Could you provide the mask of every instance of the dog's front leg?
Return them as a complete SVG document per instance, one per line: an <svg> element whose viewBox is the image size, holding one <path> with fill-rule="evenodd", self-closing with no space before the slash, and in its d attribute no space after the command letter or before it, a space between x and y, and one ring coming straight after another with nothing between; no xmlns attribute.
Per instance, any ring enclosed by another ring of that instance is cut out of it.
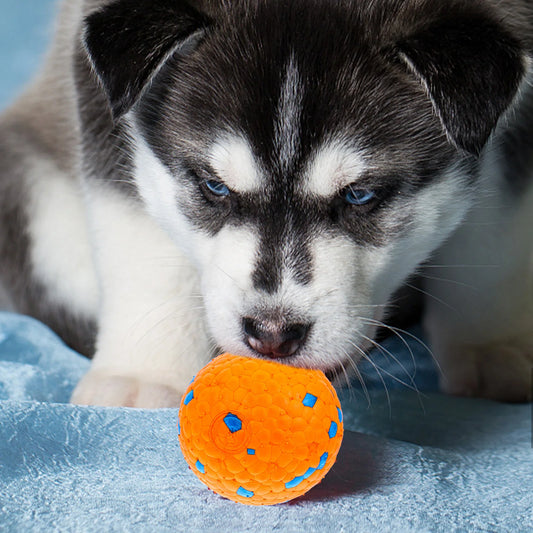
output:
<svg viewBox="0 0 533 533"><path fill-rule="evenodd" d="M210 344L204 325L201 299L196 271L161 229L145 213L139 204L118 193L92 186L88 195L94 250L102 295L96 353L90 370L74 391L72 402L82 404L115 405L142 407L166 407L178 405L182 393L196 371L209 360L211 352Z"/></svg>
<svg viewBox="0 0 533 533"><path fill-rule="evenodd" d="M533 205L533 191L525 198L512 197L496 185L485 198L481 198L461 228L437 254L425 272L425 289L428 294L426 305L426 324L433 349L442 370L442 386L445 391L456 395L476 396L505 401L524 401L533 399L533 240L531 236Z"/></svg>

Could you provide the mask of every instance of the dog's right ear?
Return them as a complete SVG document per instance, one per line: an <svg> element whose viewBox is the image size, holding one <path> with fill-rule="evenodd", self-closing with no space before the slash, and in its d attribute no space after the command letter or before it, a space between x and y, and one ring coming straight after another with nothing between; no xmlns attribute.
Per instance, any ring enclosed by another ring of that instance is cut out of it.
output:
<svg viewBox="0 0 533 533"><path fill-rule="evenodd" d="M94 69L100 80L108 99L113 117L116 120L129 110L141 95L168 58L174 53L187 54L192 52L203 36L210 22L207 16L199 12L184 0L115 0L86 17L83 35L83 42Z"/></svg>

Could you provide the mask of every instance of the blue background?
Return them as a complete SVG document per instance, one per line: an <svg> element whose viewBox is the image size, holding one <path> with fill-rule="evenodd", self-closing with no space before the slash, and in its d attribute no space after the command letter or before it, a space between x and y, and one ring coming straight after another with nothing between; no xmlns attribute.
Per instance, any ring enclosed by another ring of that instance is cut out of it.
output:
<svg viewBox="0 0 533 533"><path fill-rule="evenodd" d="M0 108L4 108L30 79L39 67L53 32L54 18L58 3L56 0L0 0Z"/></svg>

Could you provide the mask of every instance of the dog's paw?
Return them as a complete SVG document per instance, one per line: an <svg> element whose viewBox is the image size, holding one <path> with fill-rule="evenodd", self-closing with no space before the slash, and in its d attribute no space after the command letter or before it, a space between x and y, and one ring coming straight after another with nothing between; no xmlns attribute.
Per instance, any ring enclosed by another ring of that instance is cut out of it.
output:
<svg viewBox="0 0 533 533"><path fill-rule="evenodd" d="M445 357L439 358L442 372L441 385L444 391L450 394L461 396L471 396L509 402L518 402L533 401L533 343L520 345L519 344L491 344L484 346L457 347L453 349L448 349Z"/></svg>
<svg viewBox="0 0 533 533"><path fill-rule="evenodd" d="M144 408L161 408L178 407L182 396L181 392L167 385L149 382L131 377L107 374L101 371L90 371L84 376L75 389L71 398L71 403L82 405L117 406Z"/></svg>

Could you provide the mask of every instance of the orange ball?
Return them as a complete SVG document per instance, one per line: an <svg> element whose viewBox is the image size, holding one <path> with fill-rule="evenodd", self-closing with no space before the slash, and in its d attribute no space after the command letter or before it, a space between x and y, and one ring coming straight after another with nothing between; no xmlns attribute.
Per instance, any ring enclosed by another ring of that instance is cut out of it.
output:
<svg viewBox="0 0 533 533"><path fill-rule="evenodd" d="M335 462L343 437L342 410L335 390L321 371L295 368L273 362L225 354L216 358L203 368L187 389L181 403L178 426L181 449L188 464L199 479L215 492L237 502L253 505L269 505L288 501L301 495L320 482Z"/></svg>

